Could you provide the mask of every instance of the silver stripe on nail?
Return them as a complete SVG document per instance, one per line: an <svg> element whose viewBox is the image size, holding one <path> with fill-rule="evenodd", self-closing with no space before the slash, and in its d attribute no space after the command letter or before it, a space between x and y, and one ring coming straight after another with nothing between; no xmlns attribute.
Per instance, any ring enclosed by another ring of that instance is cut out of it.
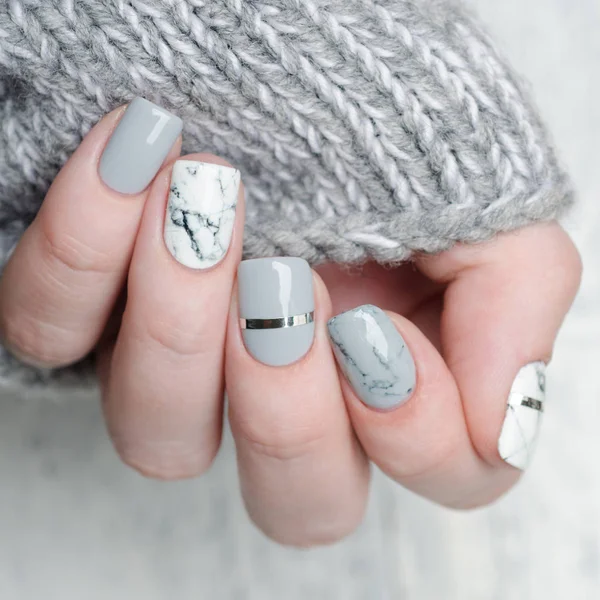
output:
<svg viewBox="0 0 600 600"><path fill-rule="evenodd" d="M538 411L543 412L543 403L542 401L525 396L521 396L521 405Z"/></svg>
<svg viewBox="0 0 600 600"><path fill-rule="evenodd" d="M544 411L546 381L545 374L546 365L540 361L523 366L517 374L510 390L505 417L498 443L498 453L509 465L524 471L530 463L538 437Z"/></svg>
<svg viewBox="0 0 600 600"><path fill-rule="evenodd" d="M314 311L311 312L293 316L269 319L252 319L240 318L240 324L242 329L252 330L289 328L309 324L314 321Z"/></svg>

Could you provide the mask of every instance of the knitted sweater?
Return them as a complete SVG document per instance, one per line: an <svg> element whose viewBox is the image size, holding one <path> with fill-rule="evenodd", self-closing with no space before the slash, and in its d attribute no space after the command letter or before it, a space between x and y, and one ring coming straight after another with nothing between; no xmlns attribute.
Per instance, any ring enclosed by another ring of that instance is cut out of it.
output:
<svg viewBox="0 0 600 600"><path fill-rule="evenodd" d="M313 264L324 261L400 263L416 252L439 252L458 242L474 242L535 222L557 218L573 199L568 181L559 167L544 130L518 80L465 7L451 0L5 0L0 6L0 264L5 262L12 248L37 211L51 181L91 127L110 109L141 95L179 115L184 120L184 152L209 151L226 158L241 170L247 191L246 256L288 255L304 257ZM50 372L25 368L0 351L0 376L9 382L27 385L81 383L85 366Z"/></svg>

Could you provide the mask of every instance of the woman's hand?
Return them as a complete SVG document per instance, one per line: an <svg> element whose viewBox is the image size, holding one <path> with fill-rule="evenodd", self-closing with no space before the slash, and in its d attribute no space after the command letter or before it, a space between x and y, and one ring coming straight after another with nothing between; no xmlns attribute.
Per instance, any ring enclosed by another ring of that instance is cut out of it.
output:
<svg viewBox="0 0 600 600"><path fill-rule="evenodd" d="M122 108L108 115L88 135L57 177L40 211L14 251L0 282L0 322L5 345L26 362L51 368L71 364L96 348L104 408L109 431L121 459L146 475L166 479L196 476L207 470L215 456L221 439L224 387L228 391L230 421L236 443L242 491L250 516L266 534L286 544L305 545L335 541L354 529L361 519L367 498L370 460L405 487L447 506L469 508L493 501L515 483L531 456L544 400L544 364L550 360L555 336L577 290L581 271L579 256L568 236L556 223L536 225L476 246L458 246L438 256L418 256L412 264L389 270L372 264L359 269L325 265L312 272L300 258L263 259L241 262L245 199L238 172L213 155L190 155L178 163L180 120L158 107L137 99L124 115ZM124 312L119 300L127 281Z"/></svg>

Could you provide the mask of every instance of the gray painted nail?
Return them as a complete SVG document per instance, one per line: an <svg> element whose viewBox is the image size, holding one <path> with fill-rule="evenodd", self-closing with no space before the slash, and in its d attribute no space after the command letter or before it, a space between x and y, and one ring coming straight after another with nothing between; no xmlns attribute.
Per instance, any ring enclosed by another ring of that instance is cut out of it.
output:
<svg viewBox="0 0 600 600"><path fill-rule="evenodd" d="M227 252L233 231L240 179L239 171L230 167L215 164L184 160L179 160L173 165L170 190L165 219L164 236L166 246L179 263L194 269L205 269L213 266L222 260Z"/></svg>
<svg viewBox="0 0 600 600"><path fill-rule="evenodd" d="M248 352L259 361L271 366L281 366L290 364L302 358L311 347L314 336L314 323L312 319L314 304L312 273L308 264L304 259L287 257L255 259L243 261L238 268L239 305L243 339Z"/></svg>
<svg viewBox="0 0 600 600"><path fill-rule="evenodd" d="M414 362L408 347L390 319L381 309L372 305L365 305L341 314L328 321L328 328L336 359L358 397L368 406L380 409L391 409L403 404L410 396L416 384L416 372Z"/></svg>
<svg viewBox="0 0 600 600"><path fill-rule="evenodd" d="M162 108L142 98L135 98L129 105L108 142L100 160L99 173L101 178L107 186L118 192L126 194L135 194L144 190L156 175L168 153L182 130L182 120Z"/></svg>

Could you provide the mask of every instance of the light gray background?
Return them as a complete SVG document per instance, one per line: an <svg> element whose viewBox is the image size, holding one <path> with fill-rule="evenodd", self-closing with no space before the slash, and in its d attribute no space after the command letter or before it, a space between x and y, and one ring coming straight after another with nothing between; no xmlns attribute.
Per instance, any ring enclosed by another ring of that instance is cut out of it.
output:
<svg viewBox="0 0 600 600"><path fill-rule="evenodd" d="M311 598L433 600L545 600L598 598L600 592L598 502L600 434L597 408L600 392L600 189L598 145L600 133L600 4L597 0L477 0L479 10L515 64L531 80L533 90L580 191L581 206L566 223L583 253L586 271L581 294L562 332L550 372L548 409L540 448L532 469L521 485L496 507L461 515L432 506L377 477L366 523L350 540L331 548L308 552L281 549L262 538L247 521L239 502L230 439L211 473L201 480L170 485L147 481L119 465L106 438L96 401L82 398L67 398L60 405L5 395L0 403L0 599L123 600L133 598L147 600Z"/></svg>

